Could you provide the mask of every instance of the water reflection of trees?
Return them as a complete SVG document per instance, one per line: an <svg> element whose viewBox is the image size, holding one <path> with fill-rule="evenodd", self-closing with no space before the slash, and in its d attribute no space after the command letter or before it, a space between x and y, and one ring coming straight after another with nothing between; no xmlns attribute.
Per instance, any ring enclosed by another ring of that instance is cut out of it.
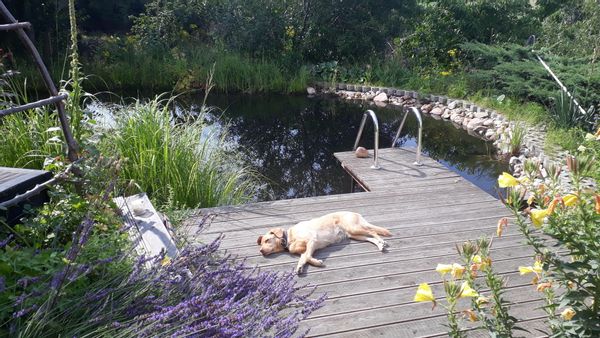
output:
<svg viewBox="0 0 600 338"><path fill-rule="evenodd" d="M379 108L323 98L308 99L304 97L275 96L257 97L213 96L210 103L224 109L224 118L230 120L230 134L244 148L247 159L263 175L270 180L271 196L262 195L261 199L280 199L348 192L350 188L349 180L333 156L334 152L351 150L363 112L367 108L375 110L380 121L380 147L389 147L399 123L401 112L397 109ZM457 171L476 180L494 178L504 167L493 159L493 149L490 144L468 135L465 131L454 128L450 123L429 118L424 118L423 150L430 156L447 164ZM410 116L399 141L400 145L416 145L417 122ZM369 122L360 145L373 148L372 126Z"/></svg>

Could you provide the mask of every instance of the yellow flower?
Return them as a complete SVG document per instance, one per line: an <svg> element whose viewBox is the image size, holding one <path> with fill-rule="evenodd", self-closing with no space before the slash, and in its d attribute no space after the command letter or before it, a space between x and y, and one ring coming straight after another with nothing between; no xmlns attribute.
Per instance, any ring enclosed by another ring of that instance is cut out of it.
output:
<svg viewBox="0 0 600 338"><path fill-rule="evenodd" d="M527 274L532 273L534 272L533 267L529 266L519 266L518 270L519 268L520 275L524 275Z"/></svg>
<svg viewBox="0 0 600 338"><path fill-rule="evenodd" d="M418 288L417 292L414 298L415 303L416 302L427 302L431 301L435 304L435 298L430 287L427 283L421 283Z"/></svg>
<svg viewBox="0 0 600 338"><path fill-rule="evenodd" d="M535 196L532 194L527 200L527 204L530 205L534 202Z"/></svg>
<svg viewBox="0 0 600 338"><path fill-rule="evenodd" d="M483 296L479 296L476 300L476 304L479 306L486 304L488 304L490 301L491 300L487 297Z"/></svg>
<svg viewBox="0 0 600 338"><path fill-rule="evenodd" d="M455 279L461 279L466 269L465 267L459 264L453 262L451 274Z"/></svg>
<svg viewBox="0 0 600 338"><path fill-rule="evenodd" d="M534 263L533 267L533 271L538 274L541 274L543 270L543 265L541 261L537 261L537 259Z"/></svg>
<svg viewBox="0 0 600 338"><path fill-rule="evenodd" d="M443 276L447 273L450 273L452 270L452 265L450 264L438 264L435 270Z"/></svg>
<svg viewBox="0 0 600 338"><path fill-rule="evenodd" d="M570 207L576 204L578 200L578 198L576 195L572 194L568 194L568 195L563 196L562 200L563 199L565 206Z"/></svg>
<svg viewBox="0 0 600 338"><path fill-rule="evenodd" d="M581 145L576 149L580 152L585 152L587 149L585 146Z"/></svg>
<svg viewBox="0 0 600 338"><path fill-rule="evenodd" d="M435 270L443 276L447 273L451 274L453 278L458 279L462 278L463 273L466 269L462 265L455 263L451 264L438 264Z"/></svg>
<svg viewBox="0 0 600 338"><path fill-rule="evenodd" d="M171 262L171 261L170 257L166 256L161 260L161 266L166 266L170 264Z"/></svg>
<svg viewBox="0 0 600 338"><path fill-rule="evenodd" d="M520 275L523 275L531 273L539 274L542 273L543 269L543 264L539 261L535 261L533 266L519 266L519 269Z"/></svg>
<svg viewBox="0 0 600 338"><path fill-rule="evenodd" d="M504 229L505 228L508 226L508 220L505 216L498 221L497 228L497 236L500 237L501 237Z"/></svg>
<svg viewBox="0 0 600 338"><path fill-rule="evenodd" d="M481 264L482 262L481 256L479 255L474 255L472 261L473 263L477 264Z"/></svg>
<svg viewBox="0 0 600 338"><path fill-rule="evenodd" d="M445 76L449 76L451 73L451 71L443 71L439 73L441 74L439 75Z"/></svg>
<svg viewBox="0 0 600 338"><path fill-rule="evenodd" d="M516 178L509 174L509 173L504 172L498 177L498 181L499 187L504 188L511 187L515 186L519 184L519 182Z"/></svg>
<svg viewBox="0 0 600 338"><path fill-rule="evenodd" d="M568 321L572 319L576 313L576 311L571 308L567 308L561 313L561 317L566 320Z"/></svg>
<svg viewBox="0 0 600 338"><path fill-rule="evenodd" d="M473 289L472 289L467 281L464 281L461 287L460 297L462 298L467 297L477 297L480 295Z"/></svg>
<svg viewBox="0 0 600 338"><path fill-rule="evenodd" d="M547 217L549 213L548 209L532 209L531 212L531 219L534 225L538 228L540 228L543 223L543 220Z"/></svg>

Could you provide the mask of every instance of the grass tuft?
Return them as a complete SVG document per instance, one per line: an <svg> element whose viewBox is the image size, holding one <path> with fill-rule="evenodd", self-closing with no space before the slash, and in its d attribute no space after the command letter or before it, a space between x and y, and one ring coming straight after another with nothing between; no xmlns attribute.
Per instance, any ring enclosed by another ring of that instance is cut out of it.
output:
<svg viewBox="0 0 600 338"><path fill-rule="evenodd" d="M169 208L184 208L207 207L219 205L239 203L247 199L248 193L254 186L254 177L250 170L238 164L234 153L227 151L224 136L214 125L210 126L204 123L202 116L184 121L174 119L169 108L170 100L164 101L158 97L146 103L138 102L121 110L116 118L116 127L114 132L109 133L102 145L106 152L116 151L124 160L121 177L134 183L140 190L148 193L155 204Z"/></svg>

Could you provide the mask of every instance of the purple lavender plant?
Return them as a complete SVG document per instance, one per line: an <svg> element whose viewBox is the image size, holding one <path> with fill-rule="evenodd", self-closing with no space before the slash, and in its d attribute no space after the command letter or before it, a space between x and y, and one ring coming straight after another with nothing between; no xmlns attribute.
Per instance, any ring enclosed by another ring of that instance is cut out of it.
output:
<svg viewBox="0 0 600 338"><path fill-rule="evenodd" d="M179 257L166 266L160 267L161 258L155 259L152 269L145 268L145 259L140 259L125 283L112 290L98 290L87 295L88 307L96 307L90 314L95 325L95 332L118 336L134 333L139 336L188 336L237 337L270 335L280 337L291 337L296 331L300 321L323 304L324 297L311 297L312 291L300 296L298 291L306 287L299 287L292 274L279 274L257 271L218 254L220 239L210 244L190 247L182 251ZM116 312L114 306L109 313L100 305L107 296L121 305Z"/></svg>

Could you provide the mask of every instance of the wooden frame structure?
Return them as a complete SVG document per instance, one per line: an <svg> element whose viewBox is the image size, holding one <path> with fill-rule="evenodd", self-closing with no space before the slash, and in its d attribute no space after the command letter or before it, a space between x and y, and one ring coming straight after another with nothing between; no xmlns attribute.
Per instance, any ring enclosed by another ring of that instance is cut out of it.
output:
<svg viewBox="0 0 600 338"><path fill-rule="evenodd" d="M30 22L18 22L1 0L0 1L0 18L8 23L0 25L0 31L15 31L23 44L32 57L51 97L23 105L0 110L0 117L48 105L54 104L57 110L61 127L68 149L68 158L70 162L74 162L78 160L79 156L79 146L72 134L66 114L64 101L69 95L59 93L37 49L27 34L25 30L31 28Z"/></svg>

